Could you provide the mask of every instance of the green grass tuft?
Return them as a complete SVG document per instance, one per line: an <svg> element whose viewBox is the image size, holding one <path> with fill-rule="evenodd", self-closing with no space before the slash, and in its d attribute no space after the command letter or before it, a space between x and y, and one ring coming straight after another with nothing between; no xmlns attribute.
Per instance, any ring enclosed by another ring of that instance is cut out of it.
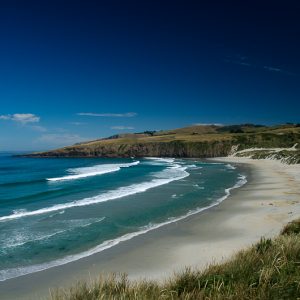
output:
<svg viewBox="0 0 300 300"><path fill-rule="evenodd" d="M235 257L225 263L212 265L202 272L187 267L182 273L177 274L162 284L152 281L129 281L126 275L119 275L113 274L108 277L100 277L97 281L86 283L79 283L69 290L57 290L52 292L51 299L56 300L68 299L76 300L117 299L121 300L130 299L186 299L234 299L238 300L245 299L300 299L300 219L290 223L282 230L282 234L273 239L262 238L259 242L248 249L238 252Z"/></svg>
<svg viewBox="0 0 300 300"><path fill-rule="evenodd" d="M256 245L256 251L261 254L264 254L272 245L272 240L270 239L265 239L263 236L258 243Z"/></svg>
<svg viewBox="0 0 300 300"><path fill-rule="evenodd" d="M286 235L296 234L300 234L300 219L293 221L289 223L285 226L281 232L281 234Z"/></svg>

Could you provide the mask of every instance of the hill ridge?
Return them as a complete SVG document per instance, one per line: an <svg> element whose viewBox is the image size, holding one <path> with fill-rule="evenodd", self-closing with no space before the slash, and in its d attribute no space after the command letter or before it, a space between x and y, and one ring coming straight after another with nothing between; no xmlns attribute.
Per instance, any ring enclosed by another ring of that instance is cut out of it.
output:
<svg viewBox="0 0 300 300"><path fill-rule="evenodd" d="M202 158L207 157L228 156L232 151L233 147L240 151L249 148L288 148L298 144L296 149L299 149L300 139L300 128L299 124L288 124L273 126L269 126L250 124L241 124L239 125L195 125L171 130L153 131L146 131L138 133L126 133L95 140L80 143L49 151L32 153L25 156L36 157L139 157L150 156L173 157L197 157Z"/></svg>

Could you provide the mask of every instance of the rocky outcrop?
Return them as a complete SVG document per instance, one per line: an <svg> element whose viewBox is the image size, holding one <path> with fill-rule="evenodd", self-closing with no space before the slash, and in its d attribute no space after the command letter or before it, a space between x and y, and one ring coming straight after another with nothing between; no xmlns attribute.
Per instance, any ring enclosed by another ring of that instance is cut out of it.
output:
<svg viewBox="0 0 300 300"><path fill-rule="evenodd" d="M189 158L196 157L203 158L227 156L234 151L257 147L263 148L286 147L291 147L296 143L300 144L300 127L283 125L284 126L274 128L270 127L258 128L256 132L235 132L231 132L232 125L229 132L227 127L216 128L197 126L159 133L151 132L118 135L105 139L91 141L51 151L35 153L25 156L36 157L125 157L184 157ZM250 130L244 124L241 131Z"/></svg>
<svg viewBox="0 0 300 300"><path fill-rule="evenodd" d="M112 157L157 157L208 157L227 156L231 149L232 143L228 141L200 142L193 142L171 141L173 142L150 143L108 144L100 145L96 147L83 146L85 145L69 147L52 151L32 154L29 156L38 157Z"/></svg>

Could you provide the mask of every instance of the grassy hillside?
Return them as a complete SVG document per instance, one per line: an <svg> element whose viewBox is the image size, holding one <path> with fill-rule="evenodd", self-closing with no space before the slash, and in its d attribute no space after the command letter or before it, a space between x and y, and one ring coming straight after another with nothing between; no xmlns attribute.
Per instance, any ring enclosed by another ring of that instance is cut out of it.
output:
<svg viewBox="0 0 300 300"><path fill-rule="evenodd" d="M297 143L300 145L300 126L291 124L269 127L260 125L246 124L241 125L222 126L212 125L200 125L164 131L146 131L142 133L128 134L121 134L102 139L81 143L47 152L42 152L31 154L31 156L60 157L141 157L145 156L200 157L228 156L233 146L238 146L239 150L252 147L290 147Z"/></svg>
<svg viewBox="0 0 300 300"><path fill-rule="evenodd" d="M206 270L200 271L188 269L184 272L171 278L167 282L160 284L153 281L129 281L125 275L104 277L95 282L85 283L79 283L69 290L60 290L52 293L51 300L69 300L124 299L187 299L234 299L238 300L245 299L300 299L300 220L296 220L285 227L282 231L281 235L273 239L266 239L262 238L259 242L248 249L239 252L234 258L223 264L209 266Z"/></svg>

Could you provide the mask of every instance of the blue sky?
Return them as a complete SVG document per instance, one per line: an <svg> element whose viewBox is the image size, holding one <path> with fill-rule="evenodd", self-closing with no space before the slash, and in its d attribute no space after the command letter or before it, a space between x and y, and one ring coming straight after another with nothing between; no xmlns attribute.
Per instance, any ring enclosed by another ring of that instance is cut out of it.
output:
<svg viewBox="0 0 300 300"><path fill-rule="evenodd" d="M53 148L123 132L135 132L173 128L199 123L213 123L232 124L249 122L263 124L275 124L289 122L300 122L300 40L299 4L295 1L214 1L204 4L200 1L12 1L0 2L0 151L15 150L40 150Z"/></svg>

